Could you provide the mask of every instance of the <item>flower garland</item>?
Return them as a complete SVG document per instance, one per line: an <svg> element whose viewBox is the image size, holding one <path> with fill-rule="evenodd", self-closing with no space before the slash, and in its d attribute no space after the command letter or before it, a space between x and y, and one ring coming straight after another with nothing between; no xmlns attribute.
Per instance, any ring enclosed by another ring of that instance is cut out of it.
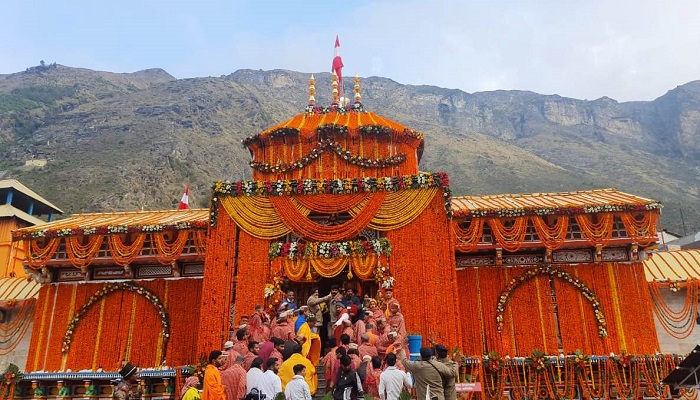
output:
<svg viewBox="0 0 700 400"><path fill-rule="evenodd" d="M513 291L525 282L539 275L547 275L561 279L571 284L577 288L589 302L593 308L594 314L598 324L598 333L600 337L607 337L607 326L606 321L602 312L599 300L593 291L579 279L573 277L569 273L546 266L541 266L526 271L521 275L510 280L499 296L496 308L496 322L498 333L502 331L504 323L504 316L507 303Z"/></svg>
<svg viewBox="0 0 700 400"><path fill-rule="evenodd" d="M272 282L265 285L264 292L264 298L267 299L271 297L277 293L281 291L281 285L284 280L284 276L279 272L273 276Z"/></svg>
<svg viewBox="0 0 700 400"><path fill-rule="evenodd" d="M105 285L95 293L90 296L87 301L70 320L66 329L61 348L62 354L67 354L70 349L74 333L80 321L94 305L106 296L116 291L130 291L145 297L151 304L157 308L160 317L162 329L163 353L162 359L165 359L165 353L170 335L170 318L167 310L158 296L154 291L148 288L128 282L119 282L115 283L109 283Z"/></svg>
<svg viewBox="0 0 700 400"><path fill-rule="evenodd" d="M590 361L590 357L584 354L581 349L574 350L573 356L569 357L569 358L573 363L575 367L578 372L584 372L586 366Z"/></svg>
<svg viewBox="0 0 700 400"><path fill-rule="evenodd" d="M659 202L655 201L651 201L645 204L623 204L615 205L611 204L601 205L595 205L583 207L551 207L537 208L533 207L513 208L489 209L482 209L472 210L466 209L457 211L456 216L487 217L510 217L533 216L556 215L566 215L570 216L599 213L638 212L658 210L664 206Z"/></svg>
<svg viewBox="0 0 700 400"><path fill-rule="evenodd" d="M76 228L48 229L32 231L13 231L12 236L14 241L21 240L26 240L38 238L47 238L96 235L106 235L136 233L161 232L195 229L203 230L207 228L207 221L181 221L170 224L156 224L139 226L135 225L113 225L84 228L80 227Z"/></svg>
<svg viewBox="0 0 700 400"><path fill-rule="evenodd" d="M285 173L289 171L302 169L318 158L329 148L343 159L351 164L366 168L383 168L391 166L396 166L402 163L406 160L406 154L402 153L379 159L366 158L360 156L354 155L348 150L342 147L340 143L328 137L321 137L318 142L316 147L310 150L306 155L299 159L290 163L280 163L273 165L267 163L252 161L248 162L252 169L265 173Z"/></svg>
<svg viewBox="0 0 700 400"><path fill-rule="evenodd" d="M358 127L359 132L363 135L372 136L383 136L388 137L393 135L398 136L406 136L423 141L424 134L409 128L404 128L401 132L384 125L363 125ZM268 132L263 132L241 140L243 147L249 147L254 144L260 143L264 140L267 140L289 136L296 136L300 133L300 129L285 127L281 127ZM329 135L335 133L341 135L347 135L349 131L347 126L332 124L325 124L316 128L316 132L320 135ZM312 112L306 112L312 114L319 114L334 111L344 114L346 112L363 112L361 109L354 108L357 104L353 105L349 105L344 108L338 107L334 108L330 107L313 107ZM360 108L363 106L359 104Z"/></svg>
<svg viewBox="0 0 700 400"><path fill-rule="evenodd" d="M210 226L216 226L217 219L219 196L272 196L295 195L336 194L371 193L380 191L395 192L403 190L434 188L441 188L443 192L443 202L448 218L452 218L451 194L448 175L444 172L422 172L415 175L411 175L388 177L375 177L332 179L316 179L264 181L239 181L235 182L223 181L216 181L212 187L212 197L210 211Z"/></svg>
<svg viewBox="0 0 700 400"><path fill-rule="evenodd" d="M306 243L297 241L285 242L270 242L269 257L271 260L277 257L283 257L291 259L328 258L347 257L364 256L371 252L381 255L383 254L389 256L391 253L391 244L388 239L384 238L369 240L357 240L338 242L314 242Z"/></svg>
<svg viewBox="0 0 700 400"><path fill-rule="evenodd" d="M619 364L622 368L626 368L631 367L632 363L636 362L636 357L630 354L629 354L624 350L622 350L620 355L612 355L612 360Z"/></svg>
<svg viewBox="0 0 700 400"><path fill-rule="evenodd" d="M380 264L378 264L374 271L375 281L381 289L386 289L393 288L395 279L391 273L388 266L384 266Z"/></svg>
<svg viewBox="0 0 700 400"><path fill-rule="evenodd" d="M18 366L12 363L10 363L0 378L0 385L4 385L8 386L12 384L16 384L20 382L23 378L23 374L20 370Z"/></svg>
<svg viewBox="0 0 700 400"><path fill-rule="evenodd" d="M282 137L296 135L300 133L299 129L294 128L282 127L269 132L264 135L266 139L280 138ZM247 147L254 143L259 141L263 138L262 134L258 134L253 136L242 139L243 146Z"/></svg>
<svg viewBox="0 0 700 400"><path fill-rule="evenodd" d="M532 354L525 358L525 362L526 364L534 367L537 372L543 372L548 368L551 363L550 359L547 357L545 355L541 350L535 349Z"/></svg>
<svg viewBox="0 0 700 400"><path fill-rule="evenodd" d="M493 351L483 356L482 360L482 364L485 372L492 373L497 373L501 371L506 364L506 361L499 356L497 352Z"/></svg>
<svg viewBox="0 0 700 400"><path fill-rule="evenodd" d="M359 102L355 102L355 103L344 106L345 107L335 104L327 106L308 105L305 109L305 114L325 114L335 112L342 114L353 112L357 113L364 112L364 108L363 104Z"/></svg>

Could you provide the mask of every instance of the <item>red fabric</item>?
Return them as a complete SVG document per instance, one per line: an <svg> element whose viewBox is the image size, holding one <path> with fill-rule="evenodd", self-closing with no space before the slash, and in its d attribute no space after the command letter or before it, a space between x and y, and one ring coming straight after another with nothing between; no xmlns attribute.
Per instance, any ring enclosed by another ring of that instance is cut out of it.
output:
<svg viewBox="0 0 700 400"><path fill-rule="evenodd" d="M189 186L187 186L184 193L178 206L178 210L182 210L189 209Z"/></svg>
<svg viewBox="0 0 700 400"><path fill-rule="evenodd" d="M342 67L344 66L342 60L340 53L340 47L339 38L340 37L336 36L334 56L332 64L332 72L335 71L338 77L339 88L342 88Z"/></svg>
<svg viewBox="0 0 700 400"><path fill-rule="evenodd" d="M225 388L226 396L227 400L237 400L243 398L246 394L246 379L247 377L246 372L241 365L236 363L232 367L227 369L221 373L221 381Z"/></svg>
<svg viewBox="0 0 700 400"><path fill-rule="evenodd" d="M263 322L262 315L256 312L250 316L248 324L248 329L250 333L250 340L256 341L261 344L269 339L265 334L265 331Z"/></svg>
<svg viewBox="0 0 700 400"><path fill-rule="evenodd" d="M278 324L272 329L270 337L276 337L285 341L293 340L296 336L293 331L293 326L289 325L286 321Z"/></svg>

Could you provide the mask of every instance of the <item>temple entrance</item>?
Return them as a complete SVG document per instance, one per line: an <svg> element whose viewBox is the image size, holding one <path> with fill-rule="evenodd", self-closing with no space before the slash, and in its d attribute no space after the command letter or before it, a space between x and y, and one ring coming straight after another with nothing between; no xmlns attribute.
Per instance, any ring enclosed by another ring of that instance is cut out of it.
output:
<svg viewBox="0 0 700 400"><path fill-rule="evenodd" d="M294 291L297 301L297 307L305 305L314 288L318 288L320 297L329 294L333 285L337 285L344 294L348 288L352 288L355 294L363 304L365 293L371 298L376 297L378 289L377 283L373 280L363 280L354 276L351 280L347 276L347 271L344 271L332 278L321 278L317 281L307 282L296 282L290 281L286 289ZM328 308L325 304L322 308L322 325L318 333L321 338L322 346L322 353L325 353L328 337L328 324L330 320L330 316L328 312Z"/></svg>

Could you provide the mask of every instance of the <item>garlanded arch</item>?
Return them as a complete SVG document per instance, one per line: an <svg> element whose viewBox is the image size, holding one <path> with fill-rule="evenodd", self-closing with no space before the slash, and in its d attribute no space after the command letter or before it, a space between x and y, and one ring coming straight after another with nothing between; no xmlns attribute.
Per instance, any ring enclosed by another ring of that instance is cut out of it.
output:
<svg viewBox="0 0 700 400"><path fill-rule="evenodd" d="M64 355L69 352L74 334L81 320L93 306L105 297L117 291L129 291L141 296L150 302L157 310L160 318L162 330L161 332L163 345L162 354L162 358L165 359L167 351L167 346L170 334L170 322L169 313L156 293L148 288L128 282L118 282L114 283L108 283L89 297L87 302L73 315L68 324L63 340L61 350Z"/></svg>
<svg viewBox="0 0 700 400"><path fill-rule="evenodd" d="M585 283L566 272L547 266L540 266L540 267L529 269L522 274L510 280L499 296L496 308L496 324L498 332L501 333L504 323L504 317L506 306L514 290L526 282L537 276L548 276L562 280L574 286L579 290L592 306L598 325L598 332L601 337L607 337L607 324L600 306L600 302L595 294Z"/></svg>

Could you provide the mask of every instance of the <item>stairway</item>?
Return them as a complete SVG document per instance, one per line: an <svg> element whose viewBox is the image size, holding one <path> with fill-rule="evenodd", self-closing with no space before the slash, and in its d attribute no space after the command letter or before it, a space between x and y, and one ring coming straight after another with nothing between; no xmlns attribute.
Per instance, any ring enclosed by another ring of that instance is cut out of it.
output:
<svg viewBox="0 0 700 400"><path fill-rule="evenodd" d="M322 363L316 366L316 372L318 379L318 384L316 393L313 397L318 400L323 398L326 392L326 388L325 369Z"/></svg>

